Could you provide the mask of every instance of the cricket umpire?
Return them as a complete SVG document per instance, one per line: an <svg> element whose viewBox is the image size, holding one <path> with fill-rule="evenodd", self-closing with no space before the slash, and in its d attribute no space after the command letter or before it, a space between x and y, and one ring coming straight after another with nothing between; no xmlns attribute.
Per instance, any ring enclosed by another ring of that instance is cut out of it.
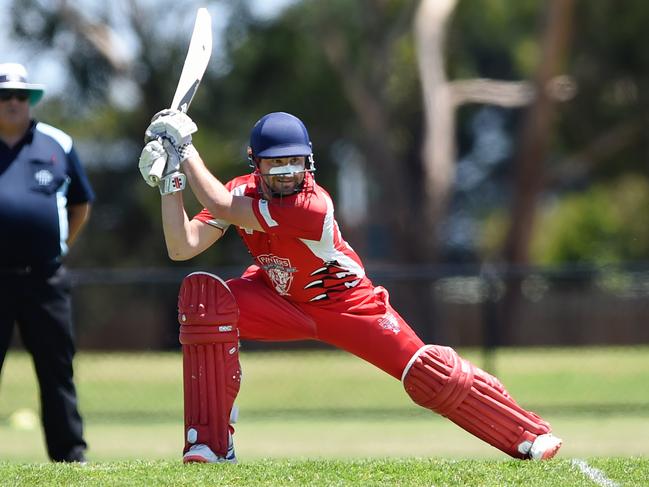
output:
<svg viewBox="0 0 649 487"><path fill-rule="evenodd" d="M40 407L48 454L51 460L63 462L85 462L86 445L73 377L73 358L75 354L75 343L71 312L70 281L61 261L87 221L94 194L76 153L70 136L58 129L33 119L29 109L42 98L44 86L28 83L26 67L15 63L0 63L0 370L12 339L14 324L18 325L23 343L32 356L40 388Z"/></svg>

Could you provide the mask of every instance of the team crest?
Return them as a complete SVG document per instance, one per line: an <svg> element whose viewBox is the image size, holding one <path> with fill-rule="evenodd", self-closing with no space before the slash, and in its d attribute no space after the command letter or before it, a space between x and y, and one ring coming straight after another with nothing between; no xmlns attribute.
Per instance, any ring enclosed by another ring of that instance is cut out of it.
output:
<svg viewBox="0 0 649 487"><path fill-rule="evenodd" d="M382 317L378 320L378 324L383 328L391 331L395 334L397 334L401 331L400 326L396 317L392 313L388 312Z"/></svg>
<svg viewBox="0 0 649 487"><path fill-rule="evenodd" d="M291 266L290 260L286 258L282 258L271 254L265 254L257 257L262 269L263 269L271 280L276 291L281 295L289 295L289 290L293 280L293 274L297 269Z"/></svg>
<svg viewBox="0 0 649 487"><path fill-rule="evenodd" d="M34 178L39 186L47 186L53 181L54 177L50 171L46 169L41 169L34 174Z"/></svg>

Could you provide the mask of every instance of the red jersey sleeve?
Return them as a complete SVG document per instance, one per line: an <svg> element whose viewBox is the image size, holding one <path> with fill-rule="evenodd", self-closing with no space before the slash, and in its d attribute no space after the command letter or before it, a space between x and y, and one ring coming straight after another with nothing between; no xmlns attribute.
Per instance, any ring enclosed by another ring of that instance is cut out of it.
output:
<svg viewBox="0 0 649 487"><path fill-rule="evenodd" d="M204 208L192 218L212 226L219 228L224 231L227 229L230 223L224 220L215 218L207 208ZM233 193L243 193L244 189L246 185L245 178L240 177L229 181L224 185L229 192Z"/></svg>
<svg viewBox="0 0 649 487"><path fill-rule="evenodd" d="M210 211L205 208L204 209L194 216L193 219L195 219L201 221L201 222L211 224L211 222L216 221L216 220L210 212Z"/></svg>

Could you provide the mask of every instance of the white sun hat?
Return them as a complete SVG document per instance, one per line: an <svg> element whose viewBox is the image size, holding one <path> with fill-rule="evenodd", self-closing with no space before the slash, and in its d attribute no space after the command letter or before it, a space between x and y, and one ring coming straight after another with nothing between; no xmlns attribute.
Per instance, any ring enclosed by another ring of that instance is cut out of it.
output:
<svg viewBox="0 0 649 487"><path fill-rule="evenodd" d="M0 90L25 90L29 92L29 100L31 105L35 105L42 97L44 93L45 86L41 84L34 84L28 83L28 76L26 68L22 65L17 63L2 63L0 66Z"/></svg>

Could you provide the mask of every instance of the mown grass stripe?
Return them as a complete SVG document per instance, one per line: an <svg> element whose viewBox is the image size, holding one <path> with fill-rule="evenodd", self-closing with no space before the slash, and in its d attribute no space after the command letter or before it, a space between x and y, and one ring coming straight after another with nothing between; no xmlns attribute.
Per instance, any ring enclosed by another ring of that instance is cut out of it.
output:
<svg viewBox="0 0 649 487"><path fill-rule="evenodd" d="M603 487L619 487L619 484L618 484L607 477L605 475L602 471L589 465L586 461L579 459L573 459L572 464L576 466L582 473L594 482L599 485Z"/></svg>

